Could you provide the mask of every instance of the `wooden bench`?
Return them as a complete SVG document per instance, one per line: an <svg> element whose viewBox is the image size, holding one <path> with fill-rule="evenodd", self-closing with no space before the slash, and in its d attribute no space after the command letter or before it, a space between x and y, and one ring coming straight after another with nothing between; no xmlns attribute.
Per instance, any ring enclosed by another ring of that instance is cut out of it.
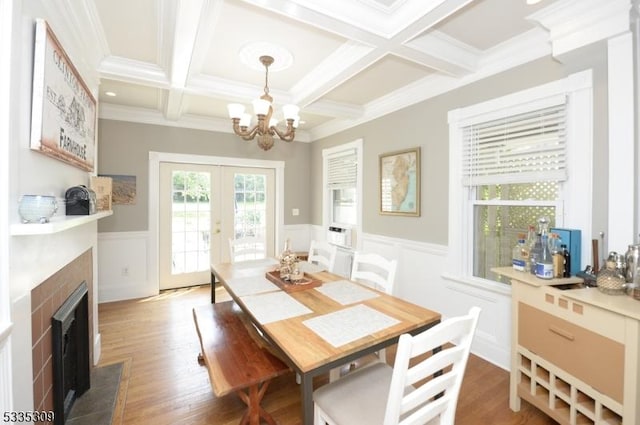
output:
<svg viewBox="0 0 640 425"><path fill-rule="evenodd" d="M276 425L275 420L261 407L260 403L272 378L289 372L290 368L270 351L266 341L261 338L246 315L235 302L229 301L193 308L193 316L202 351L197 360L206 366L214 393L218 398L235 391L242 401L247 404L247 409L240 423L245 424L258 425L261 418L271 425Z"/></svg>

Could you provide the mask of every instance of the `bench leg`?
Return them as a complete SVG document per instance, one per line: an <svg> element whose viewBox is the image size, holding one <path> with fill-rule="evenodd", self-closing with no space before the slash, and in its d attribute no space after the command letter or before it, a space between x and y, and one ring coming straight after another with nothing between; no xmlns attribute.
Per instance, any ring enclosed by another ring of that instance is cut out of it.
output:
<svg viewBox="0 0 640 425"><path fill-rule="evenodd" d="M248 424L253 425L259 425L261 418L269 424L272 425L277 425L274 419L267 411L263 409L260 403L265 393L270 381L265 381L265 382L248 387L247 392L239 391L237 393L240 399L247 405L247 409L239 425L244 425Z"/></svg>

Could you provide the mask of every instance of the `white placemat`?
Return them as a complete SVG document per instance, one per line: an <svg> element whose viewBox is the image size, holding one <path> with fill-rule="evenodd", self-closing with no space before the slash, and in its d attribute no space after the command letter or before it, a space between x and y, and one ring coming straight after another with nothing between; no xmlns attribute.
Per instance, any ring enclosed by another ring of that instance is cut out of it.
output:
<svg viewBox="0 0 640 425"><path fill-rule="evenodd" d="M283 291L278 291L240 297L247 308L253 315L260 324L265 324L306 314L313 312L311 310L293 298Z"/></svg>
<svg viewBox="0 0 640 425"><path fill-rule="evenodd" d="M326 270L327 269L323 266L319 265L305 261L299 261L298 264L299 269L306 273L318 273Z"/></svg>
<svg viewBox="0 0 640 425"><path fill-rule="evenodd" d="M399 323L399 320L393 318L365 305L360 304L345 309L303 321L303 324L309 328L334 347L338 347L379 331Z"/></svg>
<svg viewBox="0 0 640 425"><path fill-rule="evenodd" d="M269 292L280 290L276 285L271 282L263 274L261 275L229 279L227 283L233 293L240 297L247 295Z"/></svg>
<svg viewBox="0 0 640 425"><path fill-rule="evenodd" d="M340 280L338 281L328 282L315 289L333 300L343 305L353 304L377 297L379 296L379 294L353 282L346 280Z"/></svg>

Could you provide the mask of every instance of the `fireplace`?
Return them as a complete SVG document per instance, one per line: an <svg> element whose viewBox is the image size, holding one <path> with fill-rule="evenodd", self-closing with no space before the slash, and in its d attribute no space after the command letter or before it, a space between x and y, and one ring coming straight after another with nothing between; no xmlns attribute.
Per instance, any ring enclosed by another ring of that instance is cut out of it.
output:
<svg viewBox="0 0 640 425"><path fill-rule="evenodd" d="M32 361L33 379L33 409L39 411L54 411L54 402L53 315L60 310L67 300L83 285L87 288L88 308L89 349L88 360L90 365L94 364L93 341L93 258L92 249L88 249L31 290Z"/></svg>
<svg viewBox="0 0 640 425"><path fill-rule="evenodd" d="M88 315L88 291L87 284L83 281L52 317L52 349L53 371L53 397L55 417L54 425L63 425L76 399L82 395L90 386L89 330Z"/></svg>

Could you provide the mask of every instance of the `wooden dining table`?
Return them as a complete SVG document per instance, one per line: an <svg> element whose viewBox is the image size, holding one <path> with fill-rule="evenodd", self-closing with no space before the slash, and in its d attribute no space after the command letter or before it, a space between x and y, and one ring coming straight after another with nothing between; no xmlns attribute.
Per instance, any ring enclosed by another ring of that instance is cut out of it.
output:
<svg viewBox="0 0 640 425"><path fill-rule="evenodd" d="M258 330L289 365L300 377L302 412L302 424L307 425L313 424L313 378L397 342L400 335L406 333L417 334L440 322L441 317L439 313L397 297L382 292L311 265L304 276L313 282L307 285L281 286L267 279L267 272L275 270L278 263L271 258L234 263L223 263L212 265L211 271L237 304L247 313Z"/></svg>

